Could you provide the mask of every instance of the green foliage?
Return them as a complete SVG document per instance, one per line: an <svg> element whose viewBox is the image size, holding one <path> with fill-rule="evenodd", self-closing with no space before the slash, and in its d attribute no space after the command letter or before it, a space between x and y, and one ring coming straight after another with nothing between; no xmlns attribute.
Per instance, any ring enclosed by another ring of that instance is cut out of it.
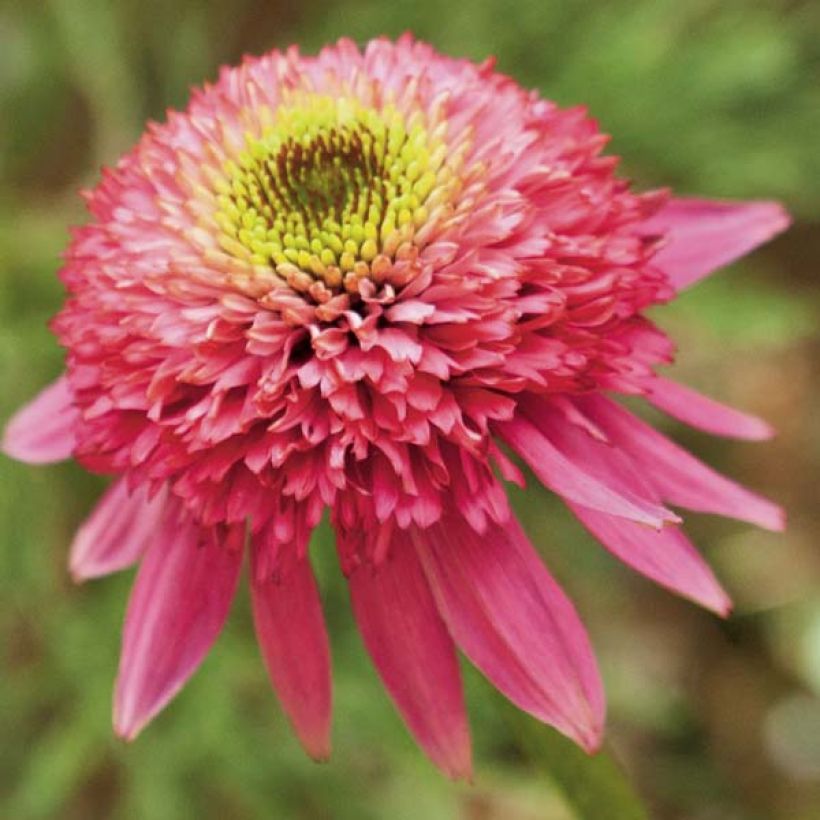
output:
<svg viewBox="0 0 820 820"><path fill-rule="evenodd" d="M650 820L642 801L612 755L605 750L590 757L568 740L538 724L528 716L510 706L505 706L509 721L535 769L557 783L580 820L600 820L604 817L620 820Z"/></svg>

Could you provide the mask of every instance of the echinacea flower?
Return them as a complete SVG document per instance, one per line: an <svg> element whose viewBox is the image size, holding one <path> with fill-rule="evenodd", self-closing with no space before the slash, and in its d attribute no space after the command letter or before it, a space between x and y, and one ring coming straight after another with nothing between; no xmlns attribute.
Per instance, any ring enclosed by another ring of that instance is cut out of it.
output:
<svg viewBox="0 0 820 820"><path fill-rule="evenodd" d="M35 464L69 458L116 479L71 545L70 567L79 580L140 564L127 613L114 705L115 731L131 739L178 691L202 660L225 622L247 543L255 624L266 668L305 750L318 759L329 754L331 683L328 639L307 548L311 532L328 509L356 620L372 660L410 731L434 762L451 776L469 776L470 745L456 649L460 649L510 701L593 751L600 743L604 719L603 689L586 634L572 605L548 572L509 509L501 480L524 482L510 450L619 558L646 576L722 615L730 600L680 528L680 518L666 504L782 528L781 510L707 467L612 399L613 394L638 396L689 424L722 435L761 440L771 434L767 424L718 404L655 373L673 358L673 345L644 312L782 231L789 221L778 204L671 199L665 191L635 194L602 150L607 139L582 109L562 109L483 64L450 59L408 37L357 47L346 39L312 57L277 51L222 71L217 82L193 93L188 109L154 125L86 197L92 221L75 231L60 274L69 295L52 328L67 351L66 373L9 422L3 445L7 454Z"/></svg>

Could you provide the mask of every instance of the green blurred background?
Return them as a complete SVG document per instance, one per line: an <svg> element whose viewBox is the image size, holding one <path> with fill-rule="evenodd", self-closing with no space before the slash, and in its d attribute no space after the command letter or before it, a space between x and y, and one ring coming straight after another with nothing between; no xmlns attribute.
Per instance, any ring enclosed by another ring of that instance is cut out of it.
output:
<svg viewBox="0 0 820 820"><path fill-rule="evenodd" d="M807 820L820 817L820 525L817 480L820 457L817 266L820 259L820 5L793 1L642 0L570 3L553 0L479 0L458 6L434 0L197 3L192 0L0 2L0 420L60 371L61 354L45 325L62 300L55 272L69 225L85 219L77 191L133 144L147 120L184 105L190 85L215 77L218 65L296 41L309 52L345 33L360 41L409 29L446 52L478 59L495 53L501 70L564 104L587 103L639 186L671 185L680 192L717 197L780 198L797 218L790 234L687 294L655 317L681 342L677 374L691 384L774 422L781 436L763 446L717 441L656 419L713 464L787 505L791 527L783 537L703 516L689 516L689 528L737 601L737 614L724 623L629 573L594 544L555 501L533 486L514 500L533 538L580 607L600 656L610 701L608 757L582 761L549 729L514 716L476 673L467 673L477 763L475 785L453 785L441 777L413 746L363 654L325 529L317 534L315 551L332 632L336 683L335 756L327 766L310 763L288 732L257 656L246 597L242 593L215 650L178 700L131 746L111 737L110 694L131 573L76 588L65 571L66 546L103 484L70 464L35 470L0 457L0 814L4 818L340 818L599 819L640 817L629 790L637 791L652 817L694 820Z"/></svg>

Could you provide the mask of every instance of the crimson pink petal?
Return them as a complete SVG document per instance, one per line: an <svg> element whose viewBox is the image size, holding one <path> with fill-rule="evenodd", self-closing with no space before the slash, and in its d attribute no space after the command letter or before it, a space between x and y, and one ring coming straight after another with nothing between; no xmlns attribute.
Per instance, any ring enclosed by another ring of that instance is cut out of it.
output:
<svg viewBox="0 0 820 820"><path fill-rule="evenodd" d="M4 431L0 449L9 456L23 462L34 464L52 463L70 458L75 446L75 427L79 417L66 376L62 376L39 393L32 401L19 410L9 421Z"/></svg>
<svg viewBox="0 0 820 820"><path fill-rule="evenodd" d="M519 415L509 421L497 422L495 428L500 435L527 463L542 483L563 498L603 512L628 518L658 529L666 522L679 520L675 514L658 504L636 496L629 492L617 490L601 482L580 467L578 462L569 459L552 443L543 430L538 429L523 416Z"/></svg>
<svg viewBox="0 0 820 820"><path fill-rule="evenodd" d="M123 478L111 486L97 504L93 512L79 528L71 544L69 565L73 578L78 581L101 576L126 568L138 560L154 536L165 507L165 492L149 499L148 490L143 484L130 492L127 479Z"/></svg>
<svg viewBox="0 0 820 820"><path fill-rule="evenodd" d="M569 507L587 528L607 549L632 568L668 588L722 615L728 614L732 603L708 566L678 527L670 524L658 532L636 523L570 503ZM608 485L654 501L658 500L658 493L643 477L626 454L612 445L595 438L588 431L571 422L563 412L543 401L525 403L526 412L540 428L551 430L555 439L568 458L584 463L592 474Z"/></svg>
<svg viewBox="0 0 820 820"><path fill-rule="evenodd" d="M438 607L456 643L493 684L517 706L552 725L591 752L598 748L602 738L605 708L601 680L588 638L573 606L546 569L514 518L502 525L490 522L484 535L477 534L460 516L449 514L427 530L415 532L416 548Z"/></svg>
<svg viewBox="0 0 820 820"><path fill-rule="evenodd" d="M252 603L257 637L270 678L284 710L306 752L315 760L325 760L330 756L332 703L331 668L329 643L318 589L308 556L297 556L295 550L283 550L275 576L261 574L257 557L260 550L255 541L253 550Z"/></svg>
<svg viewBox="0 0 820 820"><path fill-rule="evenodd" d="M750 491L714 471L650 426L610 400L599 396L587 396L576 400L579 407L597 424L602 428L614 444L626 452L663 498L672 504L702 512L718 514L750 522L774 531L781 531L785 525L784 513L780 507Z"/></svg>
<svg viewBox="0 0 820 820"><path fill-rule="evenodd" d="M377 670L413 735L434 762L448 775L455 778L469 778L471 774L470 738L455 647L439 614L410 538L405 531L397 530L392 538L387 558L377 566L362 563L351 574L349 579L353 608L362 636Z"/></svg>
<svg viewBox="0 0 820 820"><path fill-rule="evenodd" d="M677 198L670 201L641 227L646 235L658 234L666 236L666 243L654 257L653 262L668 275L673 285L679 290L690 286L719 268L741 257L786 229L790 223L790 218L779 203L766 201L738 202Z"/></svg>
<svg viewBox="0 0 820 820"><path fill-rule="evenodd" d="M142 561L130 599L125 622L122 653L114 697L114 728L125 739L133 739L141 730L179 691L204 658L223 626L236 588L241 564L243 530L237 527L229 531L227 539L218 539L215 531L203 529L191 520L182 520L175 512L166 516L154 542Z"/></svg>
<svg viewBox="0 0 820 820"><path fill-rule="evenodd" d="M646 397L648 401L671 416L691 426L716 435L752 440L763 440L773 437L774 429L761 419L726 406L689 388L662 377L658 376L649 383Z"/></svg>

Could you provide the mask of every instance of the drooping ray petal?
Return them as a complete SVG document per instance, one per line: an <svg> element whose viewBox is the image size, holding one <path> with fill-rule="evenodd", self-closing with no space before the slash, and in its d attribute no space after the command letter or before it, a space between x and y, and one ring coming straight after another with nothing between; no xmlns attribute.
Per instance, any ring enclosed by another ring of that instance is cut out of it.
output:
<svg viewBox="0 0 820 820"><path fill-rule="evenodd" d="M647 400L655 406L686 424L716 435L752 440L764 440L770 438L775 434L773 428L761 419L734 409L702 395L691 389L665 378L658 376L648 384Z"/></svg>
<svg viewBox="0 0 820 820"><path fill-rule="evenodd" d="M785 524L784 514L781 508L712 470L689 453L609 399L597 395L576 399L577 403L592 420L603 428L614 444L625 451L633 460L639 469L669 503L702 512L713 513L746 521L774 531L781 531Z"/></svg>
<svg viewBox="0 0 820 820"><path fill-rule="evenodd" d="M689 286L769 240L788 227L790 220L783 208L777 202L736 202L678 198L671 200L655 215L643 224L641 231L646 235L666 234L666 243L654 257L654 263L668 275L673 285L679 290Z"/></svg>
<svg viewBox="0 0 820 820"><path fill-rule="evenodd" d="M639 524L568 502L568 506L593 535L616 556L637 571L672 590L722 615L727 614L731 607L731 601L695 548L677 526L668 525L658 532ZM585 429L572 422L563 411L541 400L525 402L526 412L538 427L551 430L561 449L570 459L584 463L589 471L607 485L652 500L658 500L658 493L640 473L627 454L611 444L596 439Z"/></svg>
<svg viewBox="0 0 820 820"><path fill-rule="evenodd" d="M566 499L603 512L624 517L658 529L666 522L679 520L674 514L659 504L634 496L631 492L617 490L599 481L576 462L566 458L545 433L519 414L513 420L496 423L496 429L502 438L524 459L544 485Z"/></svg>
<svg viewBox="0 0 820 820"><path fill-rule="evenodd" d="M283 550L276 574L260 573L257 556L260 549L255 541L252 551L253 563L251 587L254 619L257 637L269 676L282 705L301 743L310 756L317 760L325 760L330 756L332 703L331 668L329 643L319 593L308 556L296 554L296 550ZM255 538L265 537L265 531Z"/></svg>
<svg viewBox="0 0 820 820"><path fill-rule="evenodd" d="M447 515L427 530L413 533L417 550L439 610L454 640L466 655L513 703L560 730L588 751L596 750L602 737L605 706L600 676L585 631L572 604L548 572L513 517L504 525L490 523L484 535L479 535L456 514Z"/></svg>
<svg viewBox="0 0 820 820"><path fill-rule="evenodd" d="M5 428L0 449L7 455L20 461L32 464L46 464L70 458L76 443L75 430L80 414L74 405L73 396L66 376L62 376L40 392L34 399L18 411L9 421Z"/></svg>
<svg viewBox="0 0 820 820"><path fill-rule="evenodd" d="M161 492L153 498L149 498L147 485L141 485L130 492L126 477L115 482L102 497L91 514L76 532L70 550L69 564L71 573L75 580L80 581L105 575L126 568L138 560L154 538L165 508L165 491Z"/></svg>
<svg viewBox="0 0 820 820"><path fill-rule="evenodd" d="M590 532L610 551L625 563L642 574L673 591L723 616L731 611L731 601L708 566L678 526L668 526L658 532L629 521L588 509L571 503L569 507Z"/></svg>
<svg viewBox="0 0 820 820"><path fill-rule="evenodd" d="M140 566L126 615L121 658L114 698L114 726L117 733L130 741L170 701L201 663L223 626L237 585L242 554L243 529L239 526L227 531L226 538L217 538L215 530L206 530L175 512L167 514Z"/></svg>
<svg viewBox="0 0 820 820"><path fill-rule="evenodd" d="M395 530L386 559L377 566L367 563L360 564L349 576L352 605L361 634L381 678L414 736L430 757L445 773L454 778L469 778L471 773L470 739L455 648L437 609L411 539L405 531Z"/></svg>

